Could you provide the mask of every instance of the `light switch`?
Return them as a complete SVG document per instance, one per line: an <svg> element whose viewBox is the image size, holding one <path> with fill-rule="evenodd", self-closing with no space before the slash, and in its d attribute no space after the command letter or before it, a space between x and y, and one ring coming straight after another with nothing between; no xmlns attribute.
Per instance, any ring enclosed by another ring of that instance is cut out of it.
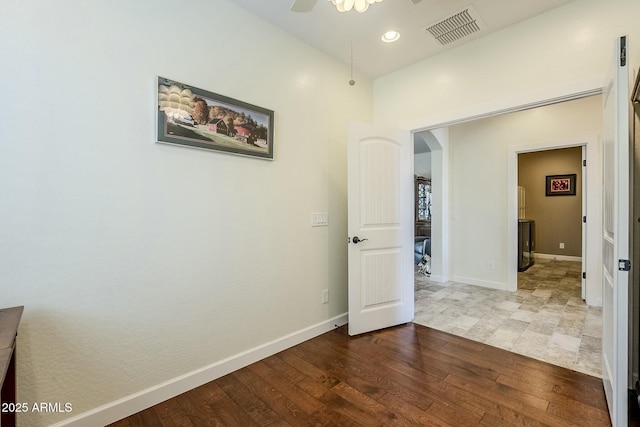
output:
<svg viewBox="0 0 640 427"><path fill-rule="evenodd" d="M312 227L327 226L328 224L328 213L324 212L320 212L322 213L312 213L311 223Z"/></svg>

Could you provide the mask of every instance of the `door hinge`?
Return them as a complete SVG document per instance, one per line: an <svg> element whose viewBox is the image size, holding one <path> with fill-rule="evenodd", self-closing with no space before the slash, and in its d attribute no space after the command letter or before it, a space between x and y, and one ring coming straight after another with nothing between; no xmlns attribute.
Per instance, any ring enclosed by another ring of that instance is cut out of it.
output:
<svg viewBox="0 0 640 427"><path fill-rule="evenodd" d="M586 167L587 165L586 159L585 161L584 159L582 163L583 167Z"/></svg>
<svg viewBox="0 0 640 427"><path fill-rule="evenodd" d="M588 217L584 216L582 218L583 223L586 223L587 222L587 218Z"/></svg>
<svg viewBox="0 0 640 427"><path fill-rule="evenodd" d="M582 279L586 279L586 272L583 272L582 275Z"/></svg>
<svg viewBox="0 0 640 427"><path fill-rule="evenodd" d="M620 66L622 66L622 67L626 66L626 37L621 37L620 54Z"/></svg>
<svg viewBox="0 0 640 427"><path fill-rule="evenodd" d="M619 262L619 271L630 271L631 269L631 265L630 260L624 259L620 259Z"/></svg>

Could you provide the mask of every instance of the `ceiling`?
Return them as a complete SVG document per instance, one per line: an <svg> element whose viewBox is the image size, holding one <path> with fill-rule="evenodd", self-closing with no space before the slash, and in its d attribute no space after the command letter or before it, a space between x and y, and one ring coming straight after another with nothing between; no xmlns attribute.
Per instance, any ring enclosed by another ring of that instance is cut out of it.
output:
<svg viewBox="0 0 640 427"><path fill-rule="evenodd" d="M351 43L353 43L353 66L355 70L375 79L472 40L479 38L567 3L573 0L423 0L415 4L410 0L388 0L371 5L365 13L350 12L340 13L329 1L319 0L312 11L307 13L298 13L289 11L293 0L230 0L233 2L296 37L321 50L340 61L349 64L351 60ZM426 27L471 5L472 5L487 28L444 46L426 31ZM382 34L389 30L399 31L401 35L397 42L389 44L381 41Z"/></svg>

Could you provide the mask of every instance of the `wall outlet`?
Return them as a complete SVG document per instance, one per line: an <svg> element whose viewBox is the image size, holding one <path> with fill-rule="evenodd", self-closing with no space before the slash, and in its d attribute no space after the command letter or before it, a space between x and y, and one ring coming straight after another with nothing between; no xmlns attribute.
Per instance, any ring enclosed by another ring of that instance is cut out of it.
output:
<svg viewBox="0 0 640 427"><path fill-rule="evenodd" d="M565 244L563 243L559 243L559 247L560 249L564 249L565 248Z"/></svg>
<svg viewBox="0 0 640 427"><path fill-rule="evenodd" d="M495 262L493 261L488 261L487 264L487 269L490 271L494 271L495 269Z"/></svg>
<svg viewBox="0 0 640 427"><path fill-rule="evenodd" d="M322 304L325 304L329 302L329 291L328 289L324 289L323 291L322 289L322 299L321 297Z"/></svg>

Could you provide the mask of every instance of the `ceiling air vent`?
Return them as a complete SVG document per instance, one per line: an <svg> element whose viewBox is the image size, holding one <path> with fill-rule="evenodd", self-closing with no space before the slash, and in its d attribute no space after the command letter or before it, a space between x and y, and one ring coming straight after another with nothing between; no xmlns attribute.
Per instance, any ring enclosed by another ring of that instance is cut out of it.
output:
<svg viewBox="0 0 640 427"><path fill-rule="evenodd" d="M474 7L471 5L464 9L425 27L425 30L443 45L449 44L478 32L487 26L482 20Z"/></svg>

